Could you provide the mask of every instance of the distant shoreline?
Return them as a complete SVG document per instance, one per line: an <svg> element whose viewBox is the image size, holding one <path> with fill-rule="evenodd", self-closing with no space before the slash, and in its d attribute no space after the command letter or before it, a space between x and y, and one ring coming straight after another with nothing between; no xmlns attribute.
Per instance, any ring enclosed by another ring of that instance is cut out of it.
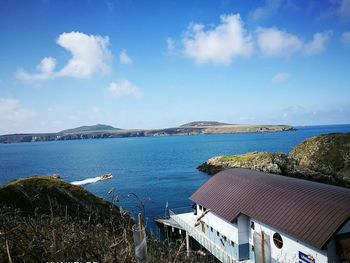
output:
<svg viewBox="0 0 350 263"><path fill-rule="evenodd" d="M47 141L81 140L86 139L120 138L137 137L151 137L174 136L185 136L205 134L225 134L248 133L282 132L283 131L296 131L295 127L287 125L252 125L230 124L226 124L215 122L194 122L177 127L161 129L145 130L132 130L120 129L105 125L84 126L55 133L36 133L0 135L0 143L6 144L13 143Z"/></svg>

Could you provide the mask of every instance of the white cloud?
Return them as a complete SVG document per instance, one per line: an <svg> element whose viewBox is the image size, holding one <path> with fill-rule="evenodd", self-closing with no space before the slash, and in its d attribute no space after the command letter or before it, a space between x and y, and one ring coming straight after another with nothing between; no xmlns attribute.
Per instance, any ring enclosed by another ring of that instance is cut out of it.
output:
<svg viewBox="0 0 350 263"><path fill-rule="evenodd" d="M170 37L168 37L166 41L167 45L167 50L171 51L174 50L175 46L175 44L174 40Z"/></svg>
<svg viewBox="0 0 350 263"><path fill-rule="evenodd" d="M199 64L209 63L216 64L231 64L233 60L239 57L245 57L249 56L255 52L255 47L257 47L259 52L267 57L278 57L287 58L293 55L303 53L309 56L318 54L324 51L332 35L331 31L318 32L314 34L312 39L308 42L303 41L300 37L287 31L272 27L269 28L259 27L251 34L244 28L244 24L239 14L220 15L220 23L217 25L212 25L207 28L202 24L190 24L182 37L182 53L187 57L192 59ZM298 8L291 2L285 2L285 0L267 0L268 7L275 6L277 9L279 5L283 4L283 8ZM168 38L166 42L167 46L167 53L170 54L176 49L174 39Z"/></svg>
<svg viewBox="0 0 350 263"><path fill-rule="evenodd" d="M274 83L280 83L285 81L289 79L290 78L290 74L284 72L280 72L273 76L272 81Z"/></svg>
<svg viewBox="0 0 350 263"><path fill-rule="evenodd" d="M109 63L112 56L108 48L109 42L109 37L102 37L98 35L89 35L79 32L72 32L68 33L63 33L57 38L56 43L71 53L72 56L65 66L59 71L55 71L56 65L56 60L51 57L45 57L37 67L38 73L29 73L23 69L19 69L16 74L17 78L24 80L44 80L56 77L67 76L78 78L84 78L89 77L95 73L100 72L104 73L110 71Z"/></svg>
<svg viewBox="0 0 350 263"><path fill-rule="evenodd" d="M58 37L57 42L60 46L71 52L72 57L60 72L60 75L65 76L70 76L80 78L88 77L97 72L105 72L109 71L109 67L108 63L110 58L111 58L111 54L108 48L109 42L109 37L102 37L98 35L88 35L83 33L77 32L71 32L69 33L63 33Z"/></svg>
<svg viewBox="0 0 350 263"><path fill-rule="evenodd" d="M348 21L350 18L350 0L340 0L339 3L338 13L341 19L345 21Z"/></svg>
<svg viewBox="0 0 350 263"><path fill-rule="evenodd" d="M169 54L170 55L174 53L175 47L175 41L170 37L169 36L166 40L167 50L167 54Z"/></svg>
<svg viewBox="0 0 350 263"><path fill-rule="evenodd" d="M221 23L215 27L205 30L205 26L201 24L190 24L182 40L184 47L183 51L184 55L195 60L198 63L230 64L236 57L243 56L249 56L253 51L253 44L251 38L247 33L243 26L243 23L239 14L234 15L221 15L220 18Z"/></svg>
<svg viewBox="0 0 350 263"><path fill-rule="evenodd" d="M338 17L341 22L348 22L350 19L350 0L329 0L330 6L328 9L321 13L320 17L318 17L322 19L327 18Z"/></svg>
<svg viewBox="0 0 350 263"><path fill-rule="evenodd" d="M259 7L250 12L248 16L248 19L254 22L263 20L271 16L276 14L281 7L284 1L285 0L266 0L265 3L265 5L261 7Z"/></svg>
<svg viewBox="0 0 350 263"><path fill-rule="evenodd" d="M332 34L332 32L330 31L326 31L321 33L319 32L314 34L313 39L309 42L305 44L304 49L304 54L307 55L313 55L318 54L322 52L326 49L326 45L329 41Z"/></svg>
<svg viewBox="0 0 350 263"><path fill-rule="evenodd" d="M121 64L132 64L133 62L133 61L128 55L126 51L127 50L124 50L120 52L119 55L119 60Z"/></svg>
<svg viewBox="0 0 350 263"><path fill-rule="evenodd" d="M37 73L31 74L22 69L19 69L16 74L16 77L19 79L28 81L35 80L44 80L55 77L55 72L54 72L56 65L56 61L54 58L50 57L45 57L40 63L37 67Z"/></svg>
<svg viewBox="0 0 350 263"><path fill-rule="evenodd" d="M122 80L123 81L109 83L111 84L107 87L108 92L113 95L119 97L139 97L142 95L139 89L130 82L131 81L126 80Z"/></svg>
<svg viewBox="0 0 350 263"><path fill-rule="evenodd" d="M343 32L342 37L341 35L341 39L344 45L348 47L350 47L350 31L346 31L348 32Z"/></svg>
<svg viewBox="0 0 350 263"><path fill-rule="evenodd" d="M262 53L267 56L274 57L288 57L297 52L301 50L303 46L303 42L295 35L289 33L285 31L280 30L276 28L265 28L259 27L257 30L257 43Z"/></svg>
<svg viewBox="0 0 350 263"><path fill-rule="evenodd" d="M25 107L21 104L19 100L10 98L0 98L0 133L8 133L12 131L12 129L22 124L23 124L35 116L35 112Z"/></svg>

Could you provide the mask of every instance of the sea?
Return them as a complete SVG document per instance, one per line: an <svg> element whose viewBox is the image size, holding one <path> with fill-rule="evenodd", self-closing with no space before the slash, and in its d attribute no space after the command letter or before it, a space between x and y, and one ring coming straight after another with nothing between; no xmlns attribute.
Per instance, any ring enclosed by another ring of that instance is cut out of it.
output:
<svg viewBox="0 0 350 263"><path fill-rule="evenodd" d="M210 177L206 174L199 171L195 168L211 157L221 155L231 155L257 151L276 152L288 153L293 147L307 138L322 134L341 132L350 132L350 124L343 125L306 126L300 127L295 131L264 133L251 133L208 135L153 137L101 139L23 143L5 144L0 144L0 186L14 179L36 175L58 175L65 181L79 183L90 192L111 201L114 196L118 206L135 216L144 206L144 211L148 228L156 235L158 230L153 220L166 215L166 207L175 208L190 206L192 202L187 198ZM108 180L98 180L99 176L107 173L112 173L113 177Z"/></svg>

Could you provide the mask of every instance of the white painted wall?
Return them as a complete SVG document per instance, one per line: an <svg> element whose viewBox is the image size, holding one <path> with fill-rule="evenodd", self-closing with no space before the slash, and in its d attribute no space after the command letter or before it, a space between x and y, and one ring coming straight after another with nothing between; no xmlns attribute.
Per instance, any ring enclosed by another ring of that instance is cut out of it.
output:
<svg viewBox="0 0 350 263"><path fill-rule="evenodd" d="M205 215L202 219L203 223L204 222L215 230L217 230L212 233L216 235L216 231L219 231L221 235L224 235L229 239L237 244L238 244L238 231L237 224L232 224L229 222L210 212L209 213ZM197 216L200 216L203 212L203 210L200 210L198 204L197 207Z"/></svg>
<svg viewBox="0 0 350 263"><path fill-rule="evenodd" d="M321 250L314 248L303 242L299 241L292 237L284 233L272 228L269 226L251 219L248 226L253 221L255 225L255 230L250 228L249 243L253 246L253 232L257 230L260 234L261 231L270 236L271 251L271 255L272 259L279 261L277 262L293 263L298 262L299 254L299 250L305 254L309 255L308 254L312 255L315 259L316 263L327 263L327 250ZM282 236L283 243L283 247L280 249L276 247L273 241L273 234L277 232Z"/></svg>
<svg viewBox="0 0 350 263"><path fill-rule="evenodd" d="M205 224L209 225L209 229L206 229L208 236L213 235L213 239L215 239L216 231L219 231L221 235L225 235L228 239L233 241L237 244L243 244L248 243L252 246L254 244L253 239L253 232L257 230L260 234L262 231L270 237L271 251L271 258L279 262L290 263L298 262L299 256L299 250L303 253L312 255L315 259L315 263L327 263L328 259L327 252L331 257L334 253L334 245L333 243L328 246L326 250L320 250L309 245L302 241L296 239L267 225L254 220L244 215L240 215L237 219L237 223L231 223L210 212L201 219ZM276 247L273 241L273 234L277 232L282 236L283 242L283 247L280 249ZM338 233L345 233L350 232L350 219ZM199 205L197 205L197 216L199 216L203 213L203 209L199 209ZM250 228L251 222L254 222L255 226L255 230ZM214 231L209 233L211 227L213 227ZM250 259L254 261L254 257Z"/></svg>

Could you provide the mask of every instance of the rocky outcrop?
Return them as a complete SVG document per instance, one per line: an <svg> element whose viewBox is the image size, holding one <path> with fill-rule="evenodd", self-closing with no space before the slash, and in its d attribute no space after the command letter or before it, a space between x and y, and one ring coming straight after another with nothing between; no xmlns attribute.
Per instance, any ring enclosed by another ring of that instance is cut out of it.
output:
<svg viewBox="0 0 350 263"><path fill-rule="evenodd" d="M298 145L291 151L290 156L292 158L296 161L301 169L308 169L320 173L334 176L334 180L338 179L350 180L350 133L345 134L332 134L324 135L305 140L305 141Z"/></svg>
<svg viewBox="0 0 350 263"><path fill-rule="evenodd" d="M345 134L331 134L314 137L306 140L295 147L288 155L283 153L255 152L241 155L227 156L218 156L210 159L198 167L198 169L211 175L226 169L233 168L244 168L253 169L265 172L300 178L343 186L350 187L350 133Z"/></svg>
<svg viewBox="0 0 350 263"><path fill-rule="evenodd" d="M254 152L240 155L228 156L220 156L214 157L210 159L206 162L198 167L198 169L211 175L226 169L235 168L248 168L266 172L269 172L277 174L283 174L286 167L289 163L288 156L283 153Z"/></svg>

